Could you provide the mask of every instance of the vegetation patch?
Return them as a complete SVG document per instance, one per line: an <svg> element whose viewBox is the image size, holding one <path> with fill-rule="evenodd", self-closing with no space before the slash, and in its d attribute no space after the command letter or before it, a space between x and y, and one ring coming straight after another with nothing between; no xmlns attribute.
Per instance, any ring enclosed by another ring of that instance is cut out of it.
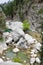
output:
<svg viewBox="0 0 43 65"><path fill-rule="evenodd" d="M30 29L30 23L29 25L28 20L24 20L23 23L23 30L25 31Z"/></svg>
<svg viewBox="0 0 43 65"><path fill-rule="evenodd" d="M4 41L3 40L3 38L0 38L0 42Z"/></svg>
<svg viewBox="0 0 43 65"><path fill-rule="evenodd" d="M43 8L41 8L38 12L39 14L43 14Z"/></svg>

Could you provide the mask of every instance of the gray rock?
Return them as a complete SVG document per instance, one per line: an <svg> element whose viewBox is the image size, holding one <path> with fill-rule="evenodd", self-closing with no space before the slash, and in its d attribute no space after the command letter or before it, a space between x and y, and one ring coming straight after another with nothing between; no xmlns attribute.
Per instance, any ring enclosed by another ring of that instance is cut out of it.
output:
<svg viewBox="0 0 43 65"><path fill-rule="evenodd" d="M22 48L28 49L26 48L28 48L26 44L27 44L24 38L22 37L21 37L17 44L17 47Z"/></svg>
<svg viewBox="0 0 43 65"><path fill-rule="evenodd" d="M22 64L9 61L5 61L7 62L1 62L0 65L22 65Z"/></svg>
<svg viewBox="0 0 43 65"><path fill-rule="evenodd" d="M14 30L17 28L23 29L23 25L22 27L23 23L22 22L16 21L14 22L13 20L12 22L10 21L8 22L6 22L6 26L11 29Z"/></svg>
<svg viewBox="0 0 43 65"><path fill-rule="evenodd" d="M23 30L23 25L22 27L23 23L22 22L14 21L16 22L11 21L13 22L8 21L10 22L6 22L6 26L11 29L12 29L11 36L12 34L12 39L14 39L14 42L18 40L20 37L25 35L24 31Z"/></svg>

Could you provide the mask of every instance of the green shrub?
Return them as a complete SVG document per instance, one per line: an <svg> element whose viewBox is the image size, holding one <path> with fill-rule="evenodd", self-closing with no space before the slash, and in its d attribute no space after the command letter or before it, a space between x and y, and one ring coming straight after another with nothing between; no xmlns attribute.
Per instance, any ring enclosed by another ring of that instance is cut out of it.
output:
<svg viewBox="0 0 43 65"><path fill-rule="evenodd" d="M36 8L34 7L36 6L32 6L32 9Z"/></svg>
<svg viewBox="0 0 43 65"><path fill-rule="evenodd" d="M0 42L4 41L3 40L3 38L0 38Z"/></svg>
<svg viewBox="0 0 43 65"><path fill-rule="evenodd" d="M30 26L30 25L27 20L24 20L23 23L23 29L24 31L29 30Z"/></svg>
<svg viewBox="0 0 43 65"><path fill-rule="evenodd" d="M43 14L43 8L41 8L38 12L39 14Z"/></svg>
<svg viewBox="0 0 43 65"><path fill-rule="evenodd" d="M18 58L13 58L14 63L15 62L17 62L21 63L22 62L21 58L17 57Z"/></svg>

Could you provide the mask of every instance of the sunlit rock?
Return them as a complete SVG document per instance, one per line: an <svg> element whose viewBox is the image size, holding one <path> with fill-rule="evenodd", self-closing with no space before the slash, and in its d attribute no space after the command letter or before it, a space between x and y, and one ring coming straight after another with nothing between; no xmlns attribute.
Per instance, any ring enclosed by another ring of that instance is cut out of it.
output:
<svg viewBox="0 0 43 65"><path fill-rule="evenodd" d="M7 46L5 42L1 42L0 45L0 52L2 55L2 53L5 49L6 51L8 47Z"/></svg>
<svg viewBox="0 0 43 65"><path fill-rule="evenodd" d="M35 58L37 55L38 54L33 54L30 56Z"/></svg>
<svg viewBox="0 0 43 65"><path fill-rule="evenodd" d="M31 54L39 52L37 50L37 48L36 50L35 48L31 50Z"/></svg>
<svg viewBox="0 0 43 65"><path fill-rule="evenodd" d="M31 58L30 60L30 64L33 65L34 61L35 63L35 58Z"/></svg>
<svg viewBox="0 0 43 65"><path fill-rule="evenodd" d="M40 51L41 45L39 42L35 44L34 47L35 48Z"/></svg>
<svg viewBox="0 0 43 65"><path fill-rule="evenodd" d="M17 48L15 48L14 47L13 52L16 52L14 53L21 51Z"/></svg>
<svg viewBox="0 0 43 65"><path fill-rule="evenodd" d="M29 34L25 34L25 38L27 41L29 45L33 43L34 43L35 39L31 36Z"/></svg>
<svg viewBox="0 0 43 65"><path fill-rule="evenodd" d="M24 48L27 49L28 48L26 44L27 44L24 38L22 36L19 41L18 41L16 46L20 48Z"/></svg>
<svg viewBox="0 0 43 65"><path fill-rule="evenodd" d="M6 62L1 62L0 65L23 65L21 64L16 62L8 61L4 61Z"/></svg>
<svg viewBox="0 0 43 65"><path fill-rule="evenodd" d="M41 63L40 59L37 57L36 56L36 61L37 63Z"/></svg>
<svg viewBox="0 0 43 65"><path fill-rule="evenodd" d="M4 62L0 57L0 63L3 62Z"/></svg>
<svg viewBox="0 0 43 65"><path fill-rule="evenodd" d="M3 50L7 50L8 47L7 47L6 43L4 43L2 44Z"/></svg>
<svg viewBox="0 0 43 65"><path fill-rule="evenodd" d="M18 28L16 30L17 34L18 33L22 36L26 35L25 34L23 30Z"/></svg>
<svg viewBox="0 0 43 65"><path fill-rule="evenodd" d="M0 54L2 54L3 50L3 48L1 44L0 46Z"/></svg>
<svg viewBox="0 0 43 65"><path fill-rule="evenodd" d="M10 36L6 41L6 43L8 43L12 42L12 38Z"/></svg>
<svg viewBox="0 0 43 65"><path fill-rule="evenodd" d="M9 32L4 32L3 35L4 40L9 34Z"/></svg>
<svg viewBox="0 0 43 65"><path fill-rule="evenodd" d="M14 24L16 26L19 28L23 29L23 23L21 22L15 21Z"/></svg>
<svg viewBox="0 0 43 65"><path fill-rule="evenodd" d="M11 32L12 37L14 40L15 43L20 37L20 36L17 32L13 31L14 32Z"/></svg>
<svg viewBox="0 0 43 65"><path fill-rule="evenodd" d="M14 21L16 22L11 21L13 22L8 21L10 22L6 22L6 26L10 29L15 30L17 28L23 29L23 25L22 27L23 23L22 22Z"/></svg>

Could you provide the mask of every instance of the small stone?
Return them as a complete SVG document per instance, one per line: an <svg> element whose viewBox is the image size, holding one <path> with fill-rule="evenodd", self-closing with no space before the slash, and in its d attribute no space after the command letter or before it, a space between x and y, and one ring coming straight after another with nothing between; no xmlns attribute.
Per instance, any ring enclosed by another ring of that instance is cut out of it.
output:
<svg viewBox="0 0 43 65"><path fill-rule="evenodd" d="M4 58L6 57L2 56L3 59L6 59Z"/></svg>
<svg viewBox="0 0 43 65"><path fill-rule="evenodd" d="M26 63L26 60L24 60L24 63Z"/></svg>
<svg viewBox="0 0 43 65"><path fill-rule="evenodd" d="M31 55L31 57L36 57L37 55L38 54L35 54Z"/></svg>
<svg viewBox="0 0 43 65"><path fill-rule="evenodd" d="M13 51L13 52L17 53L15 52L19 52L19 49L18 48L14 48Z"/></svg>
<svg viewBox="0 0 43 65"><path fill-rule="evenodd" d="M10 60L10 58L7 58L7 60Z"/></svg>

